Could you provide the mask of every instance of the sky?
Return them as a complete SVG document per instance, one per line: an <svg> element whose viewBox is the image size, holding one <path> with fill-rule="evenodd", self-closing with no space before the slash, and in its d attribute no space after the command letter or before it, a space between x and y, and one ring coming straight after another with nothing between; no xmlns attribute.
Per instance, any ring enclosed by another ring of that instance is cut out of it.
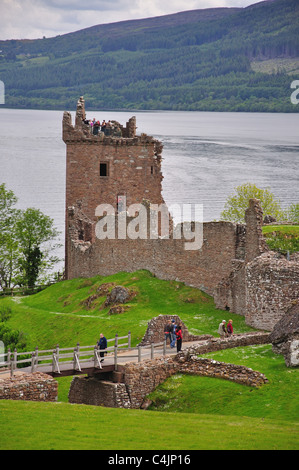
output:
<svg viewBox="0 0 299 470"><path fill-rule="evenodd" d="M223 7L244 7L261 1L251 0L184 0L173 0L166 2L158 0L43 0L0 0L0 40L13 39L33 39L45 37L53 37L82 29L99 24L110 23L126 20L154 17L188 10Z"/></svg>

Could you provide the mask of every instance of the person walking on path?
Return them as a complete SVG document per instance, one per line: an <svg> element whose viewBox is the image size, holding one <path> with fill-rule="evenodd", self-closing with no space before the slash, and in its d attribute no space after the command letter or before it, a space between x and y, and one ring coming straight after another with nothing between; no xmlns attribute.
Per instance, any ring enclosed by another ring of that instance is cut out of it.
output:
<svg viewBox="0 0 299 470"><path fill-rule="evenodd" d="M164 330L165 340L167 345L167 341L169 338L170 345L171 347L172 337L173 327L170 319L165 326Z"/></svg>
<svg viewBox="0 0 299 470"><path fill-rule="evenodd" d="M233 331L232 320L229 320L229 321L227 325L227 333L229 337L233 335Z"/></svg>
<svg viewBox="0 0 299 470"><path fill-rule="evenodd" d="M182 332L181 325L177 325L175 333L176 337L177 347L177 352L179 352L181 351L182 343Z"/></svg>
<svg viewBox="0 0 299 470"><path fill-rule="evenodd" d="M226 321L227 320L223 320L219 325L218 330L218 334L219 334L221 339L225 338L227 336L226 325L225 327Z"/></svg>
<svg viewBox="0 0 299 470"><path fill-rule="evenodd" d="M173 348L175 347L176 337L176 332L177 324L176 326L175 321L173 318L171 321L172 327L171 338L172 336L171 346L170 344L171 348Z"/></svg>
<svg viewBox="0 0 299 470"><path fill-rule="evenodd" d="M102 350L107 349L107 340L105 336L101 333L100 335L100 339L98 343L99 349ZM104 352L100 352L100 357L104 358ZM101 359L100 362L103 362L104 360L105 359Z"/></svg>

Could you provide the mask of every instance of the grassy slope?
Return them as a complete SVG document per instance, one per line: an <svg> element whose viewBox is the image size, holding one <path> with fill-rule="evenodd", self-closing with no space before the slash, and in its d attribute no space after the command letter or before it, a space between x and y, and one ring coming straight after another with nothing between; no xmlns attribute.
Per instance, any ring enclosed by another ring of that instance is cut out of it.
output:
<svg viewBox="0 0 299 470"><path fill-rule="evenodd" d="M254 352L254 348L238 348L238 350L218 352L216 358L228 362L240 363L261 371L269 378L270 384L256 390L231 383L210 378L177 376L164 384L165 390L156 392L164 395L163 407L167 412L111 409L66 403L70 378L59 379L59 403L44 403L0 401L0 428L1 432L0 449L153 449L175 450L187 449L298 449L298 402L296 391L298 387L298 371L286 369L282 356L274 356L269 346L264 346ZM228 319L227 312L216 310L210 297L181 283L158 280L145 270L133 274L121 273L106 278L98 277L88 280L80 279L59 283L34 296L16 299L0 299L0 305L11 305L14 313L9 321L10 326L25 331L29 347L49 348L59 342L61 347L71 346L78 341L82 344L93 344L97 339L101 328L109 338L117 332L121 335L131 329L134 345L140 340L145 332L148 320L159 314L177 313L192 332L216 334L217 327L222 318ZM93 309L87 310L79 303L94 293L99 284L111 282L132 288L138 294L130 303L131 309L122 315L108 316L107 309L99 310L104 298L96 299ZM236 332L249 331L242 317L231 314ZM138 428L142 428L143 433L135 434Z"/></svg>
<svg viewBox="0 0 299 470"><path fill-rule="evenodd" d="M193 334L210 334L217 335L218 325L223 318L229 319L227 313L216 309L212 298L200 291L175 281L167 281L159 280L146 271L139 271L135 273L120 273L107 277L98 276L90 279L77 279L58 283L37 294L23 298L12 298L0 299L0 305L9 305L14 312L8 323L10 327L23 331L26 337L28 349L33 349L37 346L41 349L53 348L57 343L61 347L75 346L78 341L82 345L94 345L102 331L107 338L113 338L117 332L121 336L126 335L130 329L132 333L132 344L136 345L142 338L145 333L148 321L159 314L178 314ZM117 285L122 285L132 290L137 294L128 304L131 308L126 312L119 315L108 315L109 308L99 310L106 297L100 297L93 302L92 308L88 309L80 303L96 292L100 284L113 282ZM242 332L252 330L245 323L244 318L230 313L236 332Z"/></svg>

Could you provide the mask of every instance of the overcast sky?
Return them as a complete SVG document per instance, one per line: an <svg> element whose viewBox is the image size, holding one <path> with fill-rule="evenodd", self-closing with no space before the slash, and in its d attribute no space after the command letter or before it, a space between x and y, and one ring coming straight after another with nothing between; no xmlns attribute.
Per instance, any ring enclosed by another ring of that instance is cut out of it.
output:
<svg viewBox="0 0 299 470"><path fill-rule="evenodd" d="M189 10L219 7L243 7L259 2L255 0L184 0L173 0L164 2L163 0L0 0L0 40L11 39L32 39L44 37L51 37L79 30L94 25L115 22L125 20L152 17Z"/></svg>

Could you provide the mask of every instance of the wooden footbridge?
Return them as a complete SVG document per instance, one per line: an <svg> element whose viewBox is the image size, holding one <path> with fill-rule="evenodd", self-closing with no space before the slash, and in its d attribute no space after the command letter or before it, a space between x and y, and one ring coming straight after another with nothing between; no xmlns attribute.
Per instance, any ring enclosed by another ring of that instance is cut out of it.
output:
<svg viewBox="0 0 299 470"><path fill-rule="evenodd" d="M48 350L40 350L37 348L33 351L24 352L10 351L4 354L0 354L0 366L5 366L0 370L0 374L9 372L12 377L17 371L31 373L38 371L45 373L53 377L83 374L94 375L103 372L118 371L118 365L130 362L140 362L145 359L152 359L158 356L164 356L170 354L176 354L176 348L171 349L165 342L155 343L145 346L131 347L131 334L129 331L128 335L120 337L117 335L113 338L107 340L107 344L114 343L101 351L97 345L89 346L81 346L78 342L75 347L67 348L59 348L58 344L55 349Z"/></svg>

